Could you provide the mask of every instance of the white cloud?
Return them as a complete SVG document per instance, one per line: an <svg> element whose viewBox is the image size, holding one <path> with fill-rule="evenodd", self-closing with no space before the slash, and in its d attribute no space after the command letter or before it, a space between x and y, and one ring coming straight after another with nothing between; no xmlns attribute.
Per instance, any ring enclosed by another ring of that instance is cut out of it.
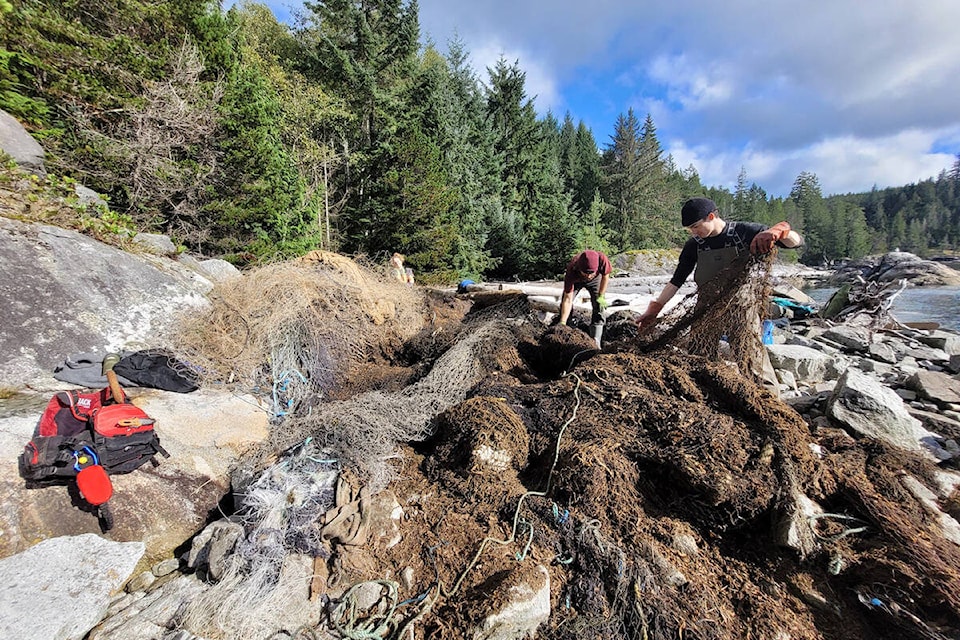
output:
<svg viewBox="0 0 960 640"><path fill-rule="evenodd" d="M667 86L668 99L679 103L686 109L697 110L718 105L729 101L733 94L732 84L720 66L715 63L703 66L695 64L684 54L674 56L657 56L649 66L649 77Z"/></svg>
<svg viewBox="0 0 960 640"><path fill-rule="evenodd" d="M518 59L527 77L527 97L535 96L538 113L571 111L572 117L589 122L599 143L606 143L618 116L632 107L639 117L651 112L659 133L682 168L693 162L706 184L732 186L743 166L749 177L774 195L785 195L799 171L817 172L826 193L905 184L926 178L949 166L960 149L960 40L954 33L960 21L960 1L944 0L863 2L859 0L757 2L753 0L680 0L630 3L619 0L473 0L418 0L422 30L443 49L456 32L463 41L481 80L502 53L508 63ZM298 0L271 0L270 4L299 5Z"/></svg>
<svg viewBox="0 0 960 640"><path fill-rule="evenodd" d="M868 191L874 186L881 188L904 185L935 177L955 160L953 154L931 151L938 139L960 138L960 128L937 135L928 131L908 130L889 136L869 139L852 136L842 136L825 139L807 146L778 153L752 147L741 149L718 149L709 145L689 146L682 140L670 140L666 146L679 168L684 169L692 164L697 168L702 184L734 188L741 169L745 169L748 183L757 183L771 195L784 197L788 195L794 180L803 170L817 175L825 195Z"/></svg>
<svg viewBox="0 0 960 640"><path fill-rule="evenodd" d="M805 153L811 164L819 168L818 176L823 176L821 183L825 191L831 193L841 193L867 190L875 183L878 187L897 186L934 177L942 170L950 165L954 157L950 154L930 152L937 135L927 131L912 129L882 138L865 139L848 136L833 138L812 145Z"/></svg>

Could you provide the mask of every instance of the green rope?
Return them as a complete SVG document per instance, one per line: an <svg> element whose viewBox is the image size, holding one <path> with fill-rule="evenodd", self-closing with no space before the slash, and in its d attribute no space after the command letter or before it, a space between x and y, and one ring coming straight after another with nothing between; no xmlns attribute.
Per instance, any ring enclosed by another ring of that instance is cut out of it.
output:
<svg viewBox="0 0 960 640"><path fill-rule="evenodd" d="M445 595L451 596L456 594L467 575L471 571L478 561L487 544L492 543L500 545L512 544L516 538L520 511L524 500L529 496L546 496L550 490L552 475L558 462L561 440L566 429L576 418L580 403L579 389L582 381L576 374L568 373L577 380L573 392L576 402L571 417L561 426L557 438L553 460L547 477L546 488L542 491L530 491L523 494L520 498L514 515L512 528L510 536L504 540L488 537L483 540L475 555L456 581L451 591Z"/></svg>
<svg viewBox="0 0 960 640"><path fill-rule="evenodd" d="M532 544L533 538L533 525L525 520L521 519L521 524L526 525L528 529L528 538L524 548L522 552L518 552L515 556L518 562L524 561L530 548Z"/></svg>
<svg viewBox="0 0 960 640"><path fill-rule="evenodd" d="M389 634L393 625L393 615L397 608L399 587L396 582L387 580L374 580L354 584L345 592L330 616L330 622L342 636L354 640L367 640L375 638L380 639ZM372 583L377 584L386 589L386 593L382 592L377 604L384 598L389 602L386 613L373 612L365 620L360 620L360 612L357 607L354 591L365 585Z"/></svg>

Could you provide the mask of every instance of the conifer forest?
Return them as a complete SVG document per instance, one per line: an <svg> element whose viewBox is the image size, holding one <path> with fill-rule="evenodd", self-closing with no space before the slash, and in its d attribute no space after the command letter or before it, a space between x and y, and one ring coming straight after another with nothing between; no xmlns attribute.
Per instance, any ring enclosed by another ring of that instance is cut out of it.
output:
<svg viewBox="0 0 960 640"><path fill-rule="evenodd" d="M463 42L424 43L415 0L320 0L306 2L294 25L280 23L266 6L245 1L224 12L213 0L0 0L0 107L18 119L45 148L47 172L103 193L112 214L137 230L166 233L186 250L246 266L323 249L380 260L398 250L426 281L451 282L461 278L528 279L557 276L571 255L586 247L610 252L677 247L686 238L677 214L685 198L702 195L715 199L724 218L772 223L786 219L806 237L799 259L811 265L898 249L924 255L954 251L960 243L960 157L939 175L916 184L849 194L823 194L817 174L801 172L787 197L771 197L742 171L734 190L702 184L695 166L678 167L662 147L652 117L629 110L618 117L608 138L599 140L573 113L538 115L520 61L502 59L481 73L473 70Z"/></svg>

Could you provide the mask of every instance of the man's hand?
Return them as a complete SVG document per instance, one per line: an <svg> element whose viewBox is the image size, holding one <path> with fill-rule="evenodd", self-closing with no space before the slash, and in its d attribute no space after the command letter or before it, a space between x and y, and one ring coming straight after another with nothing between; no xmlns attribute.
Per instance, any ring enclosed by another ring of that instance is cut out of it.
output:
<svg viewBox="0 0 960 640"><path fill-rule="evenodd" d="M655 323L656 319L663 308L664 305L655 300L650 302L645 312L637 318L636 323L643 329L650 327Z"/></svg>
<svg viewBox="0 0 960 640"><path fill-rule="evenodd" d="M599 294L596 299L598 305L601 311L603 311L609 306L603 294Z"/></svg>
<svg viewBox="0 0 960 640"><path fill-rule="evenodd" d="M750 250L752 254L757 255L769 253L776 242L786 237L790 233L791 228L788 222L784 221L776 224L764 231L759 232L753 239L751 243Z"/></svg>

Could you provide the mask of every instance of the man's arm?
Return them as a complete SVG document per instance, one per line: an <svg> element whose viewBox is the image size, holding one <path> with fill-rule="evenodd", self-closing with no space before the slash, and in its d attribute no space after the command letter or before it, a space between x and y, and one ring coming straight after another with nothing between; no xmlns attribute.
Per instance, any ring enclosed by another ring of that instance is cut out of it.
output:
<svg viewBox="0 0 960 640"><path fill-rule="evenodd" d="M598 296L603 296L608 286L609 278L609 274L602 274L598 290Z"/></svg>
<svg viewBox="0 0 960 640"><path fill-rule="evenodd" d="M573 303L574 291L563 293L561 300L560 309L559 324L566 324L571 312Z"/></svg>
<svg viewBox="0 0 960 640"><path fill-rule="evenodd" d="M787 248L796 248L803 244L803 239L798 233L792 230L788 222L784 221L772 226L756 234L750 244L750 252L756 255L769 253L772 250L774 245L778 243Z"/></svg>
<svg viewBox="0 0 960 640"><path fill-rule="evenodd" d="M658 297L654 300L650 302L645 312L636 321L643 329L652 325L666 304L678 292L679 287L671 283L667 283L664 287Z"/></svg>

